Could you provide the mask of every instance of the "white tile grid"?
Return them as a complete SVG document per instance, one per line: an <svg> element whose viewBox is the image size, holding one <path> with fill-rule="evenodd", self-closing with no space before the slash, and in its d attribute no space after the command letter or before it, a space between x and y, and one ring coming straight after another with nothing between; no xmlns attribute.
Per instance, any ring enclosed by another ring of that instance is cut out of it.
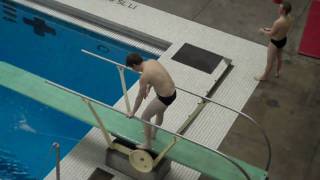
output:
<svg viewBox="0 0 320 180"><path fill-rule="evenodd" d="M63 3L67 3L72 6L81 9L81 10L90 11L94 14L104 17L109 17L116 18L111 21L116 22L124 22L122 21L130 22L130 24L135 24L139 26L143 29L142 32L149 32L144 30L153 29L159 27L158 21L159 17L158 16L154 16L154 13L150 13L155 9L150 10L150 7L147 7L139 3L139 7L134 10L129 9L120 5L116 3L103 0L90 1L90 3L87 3L87 1L81 0L67 0L69 1L61 0L56 0L59 2ZM135 16L138 15L141 17L145 17L143 18L148 19L151 21L144 21L144 19L136 19ZM167 13L159 11L157 12L160 13L160 16L165 16ZM171 24L167 23L167 25L161 27L169 27L173 24ZM128 26L126 27L130 27L132 26ZM157 37L159 36L154 36Z"/></svg>
<svg viewBox="0 0 320 180"><path fill-rule="evenodd" d="M184 72L172 73L174 80L175 78L176 83L183 87L189 85L193 92L203 95L207 94L207 90L214 84L216 78L215 76L221 73L226 67L224 63L220 64L219 70L214 72L213 74L209 76L205 73L201 73L202 77L198 77L194 75L195 69L180 64L180 63L162 58L163 59L158 60L161 62L168 68L169 72L179 71L181 70ZM178 91L178 98L174 103L167 111L165 115L165 120L163 124L163 127L173 132L177 131L178 129L184 122L188 117L189 114L195 109L197 104L200 100L199 98L191 96L190 95L180 91ZM74 149L79 151L72 151L62 162L64 170L67 175L61 177L70 178L82 178L89 177L95 168L93 167L98 167L102 168L103 161L98 162L90 164L91 168L90 169L86 163L82 168L86 169L79 175L70 172L76 172L73 170L81 169L80 163L77 159L69 158L69 156L77 156L81 157L88 154L89 149L92 149L89 151L96 151L98 147L95 147L95 149L84 146L76 146ZM199 175L199 173L176 163L172 165L173 172L180 172L177 174L172 174L168 175L168 179L177 179L180 175L178 174L185 175L191 173L187 178L194 179L194 177ZM138 85L137 83L129 90L128 94L131 101L131 106L133 106L134 100L138 90ZM137 116L141 116L142 111L155 95L152 91L149 98L141 105L140 109L137 113ZM97 156L104 157L104 151L100 149L100 153L93 153ZM56 172L52 171L48 176L48 178L55 177L55 173ZM204 83L206 79L211 76L211 83ZM100 137L99 133L92 136L91 140L95 136ZM125 105L121 109L125 111ZM181 179L185 179L187 177L182 176ZM173 50L165 52L168 54ZM177 78L175 75L182 76ZM77 149L84 149L82 151ZM68 169L67 167L74 167ZM194 82L191 84L188 82ZM184 74L184 76L180 75Z"/></svg>
<svg viewBox="0 0 320 180"><path fill-rule="evenodd" d="M191 126L185 134L185 136L192 140L204 145L212 149L217 149L227 132L233 123L232 119L236 119L234 118L238 115L228 112L227 110L212 104L206 106L202 112Z"/></svg>
<svg viewBox="0 0 320 180"><path fill-rule="evenodd" d="M61 162L60 166L61 176L61 180L71 180L88 179L96 168L98 167L105 170L105 171L109 172L122 180L130 180L132 179L122 174L121 173L106 166L104 166L105 158L105 151L108 146L100 130L100 129L94 127L84 137ZM44 178L47 180L56 180L55 168Z"/></svg>
<svg viewBox="0 0 320 180"><path fill-rule="evenodd" d="M200 143L212 149L217 149L221 143L231 127L235 120L238 115L235 113L221 107L217 105L209 103L203 110L198 117L185 134L186 137L192 140ZM252 71L239 70L241 66L239 67L235 67L234 71L228 75L228 76L219 88L214 95L213 100L228 106L232 108L237 110L241 110L244 105L254 89L257 83L253 80ZM263 69L262 66L257 68ZM236 72L243 72L240 74Z"/></svg>
<svg viewBox="0 0 320 180"><path fill-rule="evenodd" d="M38 10L45 13L46 14L53 16L68 22L82 27L101 35L109 37L116 40L119 40L134 47L145 50L145 51L161 56L162 53L163 55L163 50L148 45L142 42L133 39L126 36L121 35L94 25L78 19L69 16L58 12L54 10L38 5L24 0L23 0L13 0L15 1L23 4L27 6Z"/></svg>
<svg viewBox="0 0 320 180"><path fill-rule="evenodd" d="M82 177L89 177L90 175L94 170L96 166L94 165L100 164L97 162L101 162L103 156L98 156L102 154L101 150L104 148L97 148L95 152L93 154L91 151L91 147L96 146L103 146L106 144L101 137L103 136L97 136L97 138L92 138L95 133L100 133L95 129L97 128L93 128L73 149L68 155L69 156L65 156L61 163L61 179L76 179ZM55 174L55 170L54 168L45 179L50 179L54 180L56 178ZM63 163L65 162L69 162L73 162L71 166L70 163ZM77 172L71 174L70 172Z"/></svg>
<svg viewBox="0 0 320 180"><path fill-rule="evenodd" d="M138 3L139 7L134 10L129 9L118 4L103 0L91 0L89 6L86 0L56 0L59 2L67 4L77 8L81 10L88 11L93 14L107 19L112 22L116 22L127 27L130 27L132 31L138 31L169 42L176 43L187 42L216 53L233 60L240 57L249 56L258 49L264 48L263 46L249 41L223 32L182 18ZM89 8L95 6L95 8L91 9ZM247 47L254 47L250 49ZM248 59L252 61L252 58Z"/></svg>
<svg viewBox="0 0 320 180"><path fill-rule="evenodd" d="M185 136L195 141L200 142L209 147L213 149L217 149L220 144L232 125L238 115L235 113L223 108L213 104L208 104L201 113L197 119L195 123L192 124L186 133ZM245 61L239 64L239 60L234 68L224 81L211 99L215 101L239 111L241 110L257 85L257 82L253 80L254 71L257 70L255 68L263 70L263 66L255 64L250 63L249 61Z"/></svg>
<svg viewBox="0 0 320 180"><path fill-rule="evenodd" d="M264 67L264 63L260 61L265 59L260 57L266 57L266 49L262 47L262 49L254 51L250 53L245 57L241 59L235 55L232 64L235 66L231 72L226 78L212 98L213 100L237 110L241 110L250 96L254 90L257 84L257 82L253 80L253 76L263 71ZM238 115L228 110L213 104L208 104L201 113L185 134L185 136L208 147L212 149L217 149L231 127L233 123ZM261 58L254 61L255 56L259 57ZM260 56L256 55L260 53Z"/></svg>
<svg viewBox="0 0 320 180"><path fill-rule="evenodd" d="M112 4L112 11L108 11L108 7L99 8L112 14L104 13L98 9L94 13L115 22L119 22L123 23L127 26L163 39L175 43L161 56L160 61L168 68L169 72L174 72L174 79L183 79L177 83L177 85L190 90L191 89L202 95L208 88L204 85L198 84L201 80L192 78L188 79L192 75L187 66L177 70L177 72L174 71L175 63L167 64L167 62L183 43L187 42L216 53L233 60L235 67L214 95L213 99L237 109L241 109L253 91L258 82L252 81L253 76L262 71L266 55L266 48L262 46L234 36L194 23L142 5L138 8L142 8L137 12L129 11ZM228 113L224 110L218 110L209 104L200 115L199 120L201 117L202 124L193 124L186 135L190 138L199 141L212 148L217 148L234 121L236 115ZM88 10L85 1L68 0L66 3L74 5L72 6L83 8ZM178 170L172 177L184 179L192 176L187 174L193 172L186 170L185 172ZM91 0L92 7L99 7L99 0ZM199 129L203 131L203 126L206 126L205 133L203 133L211 136L199 135ZM172 27L168 33L168 29L156 28L160 25L162 27ZM153 17L157 17L157 21L152 20L152 22L147 20ZM218 130L225 131L218 136ZM212 120L212 114L215 114L215 121ZM214 131L213 139L209 132ZM141 15L141 11L150 16ZM143 23L138 21L143 17L144 19ZM197 75L201 76L205 79L199 71ZM217 129L210 129L213 125ZM175 165L172 172L176 171ZM201 90L194 90L195 87ZM203 141L206 137L208 141ZM170 108L167 113L169 116ZM206 79L207 81L212 82L211 80ZM164 127L168 126L164 123Z"/></svg>
<svg viewBox="0 0 320 180"><path fill-rule="evenodd" d="M197 107L197 103L201 101L199 98L190 95L180 91L178 91L178 97L176 101L168 109L165 115L165 119L162 127L169 130L173 132L177 131L178 129L184 122L188 117L188 115ZM175 162L172 167L173 172L180 172L177 174L172 174L168 175L168 179L178 179L179 174L184 175L191 173L187 177L194 180L194 177L199 175L199 173L190 169L180 165ZM196 78L196 80L191 81L184 76L184 78L177 79L176 82L182 84L192 82L194 81L200 85L195 85L195 83L192 84L193 90L202 91L199 88L203 87L201 82L205 82L204 79ZM139 86L137 82L132 87L128 92L128 94L132 107L137 94ZM83 150L73 151L66 157L72 156L72 154L76 154L81 157L85 154L86 150L85 149L91 149L91 152L96 151L98 147L89 147L79 146L74 149L80 149L84 148L84 153ZM141 106L138 112L137 111L137 116L141 116L142 112L148 103L155 97L155 93L152 91L147 99ZM78 162L75 159L65 158L61 164L68 164L67 167L73 167L73 164ZM125 112L125 104L122 98L114 105ZM94 170L94 168L88 168L87 171L83 171L86 175L82 174L81 177L88 177L90 176L89 172ZM93 167L102 166L103 160L95 164L91 164ZM186 68L188 69L186 73L189 75L194 73L192 68ZM103 150L100 149L101 154L95 153L96 156L104 157ZM180 69L181 65L179 62L176 66L169 66L174 68ZM73 178L73 169L69 169L70 178ZM52 171L48 177L54 177L54 171ZM211 83L205 83L208 89L208 87ZM101 139L100 134L94 134ZM181 179L186 179L186 176L181 176ZM167 64L169 64L174 61L168 61ZM63 170L68 171L68 169L66 168ZM195 75L191 76L194 79ZM206 93L206 90L201 92ZM221 66L225 66L222 63ZM78 163L77 166L81 166ZM215 81L211 81L212 83Z"/></svg>
<svg viewBox="0 0 320 180"><path fill-rule="evenodd" d="M193 68L181 64L181 63L163 58L164 57L172 56L172 50L175 50L175 46L171 46L164 54L159 60L166 68L170 73L175 82L177 87L182 87L195 93L200 95L205 96L210 89L215 83L218 78L224 71L227 67L223 60L214 72L210 76L206 73L198 71ZM169 107L165 114L164 121L162 126L167 129L173 132L176 132L196 107L199 102L201 102L201 99L197 97L184 92L177 89L177 98L175 102ZM132 109L139 87L138 82L136 82L130 89L128 92L128 96L131 104ZM142 112L151 100L155 97L155 93L152 90L149 96L142 104L140 108L136 115L139 117L141 117ZM114 105L124 111L126 110L124 102L122 98ZM177 48L182 46L181 43Z"/></svg>
<svg viewBox="0 0 320 180"><path fill-rule="evenodd" d="M181 91L176 91L178 92L176 101L169 107L165 114L164 121L162 127L172 132L176 132L196 107L197 103L201 102L201 99ZM164 58L159 61L171 72L179 71L182 67L185 72L181 73L174 73L173 76L176 81L176 83L183 87L188 86L197 93L201 92L201 95L205 96L210 87L204 87L208 89L205 92L201 87L203 88L203 82L206 82L206 85L213 85L215 79L211 78L211 83L207 83L206 80L208 78L197 78L199 73L195 77L195 73L190 73L192 68L185 66L181 66L181 64L173 61L166 61ZM197 179L200 175L200 173L177 163L172 163L172 169L165 179L170 180L174 180L179 179L188 180L188 179L192 180ZM128 96L131 102L131 106L133 105L136 95L138 91L138 82L128 91ZM155 95L154 93L151 93L147 100L141 106L139 110L136 115L140 117L142 112L146 106ZM222 61L218 68L211 76L215 76L222 73L225 68L228 66ZM123 99L121 99L116 103L116 107L125 111L125 105ZM184 73L184 76L180 75ZM204 75L207 73L203 73Z"/></svg>
<svg viewBox="0 0 320 180"><path fill-rule="evenodd" d="M200 173L199 172L182 165L174 162L172 162L171 167L171 169L167 175L164 179L167 180L197 180L200 175Z"/></svg>
<svg viewBox="0 0 320 180"><path fill-rule="evenodd" d="M192 97L189 95L178 90L177 95L177 99L172 103L174 104L170 105L165 113L164 120L162 127L172 132L175 132L184 122L187 118L190 113L195 109L198 102L200 102L200 98ZM136 114L137 117L141 117L141 115L143 111L150 101L156 96L154 92L152 90L146 100L144 100ZM128 92L128 96L131 104L131 108L133 108L133 103L134 105L135 98L138 92L139 87L137 82ZM115 106L123 111L126 111L126 107L122 97L116 104Z"/></svg>

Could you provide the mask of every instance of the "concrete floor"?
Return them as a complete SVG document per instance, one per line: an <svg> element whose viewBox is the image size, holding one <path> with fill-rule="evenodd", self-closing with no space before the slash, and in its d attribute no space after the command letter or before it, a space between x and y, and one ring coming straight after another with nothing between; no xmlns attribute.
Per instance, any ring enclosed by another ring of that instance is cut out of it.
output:
<svg viewBox="0 0 320 180"><path fill-rule="evenodd" d="M320 156L320 124L319 120L320 114L320 83L319 79L320 65L320 60L314 59L299 55L297 51L303 31L311 0L291 0L295 22L289 37L288 43L284 50L284 64L282 73L280 79L271 77L269 82L260 83L242 111L254 117L262 126L267 132L272 144L273 155L269 174L270 180L316 180L320 179ZM273 4L271 0L243 0L241 1L231 0L134 0L138 2L205 25L267 46L268 39L257 33L258 27L270 26L275 18L277 18L277 5ZM266 160L265 145L262 137L254 127L249 123L239 117L225 138L219 149L223 152L239 158L262 168L265 166ZM201 177L203 180L208 178Z"/></svg>

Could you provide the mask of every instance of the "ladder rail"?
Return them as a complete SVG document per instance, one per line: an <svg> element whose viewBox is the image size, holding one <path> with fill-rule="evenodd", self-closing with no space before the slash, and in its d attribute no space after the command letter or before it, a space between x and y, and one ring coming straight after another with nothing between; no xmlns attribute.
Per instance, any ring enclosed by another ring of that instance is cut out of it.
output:
<svg viewBox="0 0 320 180"><path fill-rule="evenodd" d="M265 170L268 171L270 167L271 164L272 154L271 144L266 132L259 123L250 116L242 112L229 107L220 103L214 101L209 98L202 96L182 88L176 86L176 89L180 90L187 93L200 98L205 101L212 103L227 109L243 117L251 123L258 128L258 129L262 134L266 143L267 147L268 155L267 164L266 162ZM101 56L97 54L91 52L84 49L81 49L82 52L88 55L95 57L99 59L110 63L122 68L140 74L142 73L133 70L133 69L126 66L120 63L118 63L107 58Z"/></svg>
<svg viewBox="0 0 320 180"><path fill-rule="evenodd" d="M137 117L134 118L141 122L149 125L166 132L175 136L193 143L206 149L215 153L219 155L228 161L232 164L238 169L239 169L241 173L245 176L247 180L251 180L251 179L249 175L238 163L233 160L228 156L216 150L210 148L206 146L189 139L179 134L174 133L150 122L144 120ZM75 95L88 100L92 102L96 103L104 107L125 115L127 114L116 108L106 104L102 102L87 96L75 91L65 87L52 81L46 80L45 82L48 84L65 91L67 92Z"/></svg>

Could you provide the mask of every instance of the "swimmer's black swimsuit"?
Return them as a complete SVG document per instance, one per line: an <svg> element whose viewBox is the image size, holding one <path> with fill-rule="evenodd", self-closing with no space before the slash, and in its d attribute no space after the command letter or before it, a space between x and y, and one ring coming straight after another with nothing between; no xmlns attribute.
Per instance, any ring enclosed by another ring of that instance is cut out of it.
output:
<svg viewBox="0 0 320 180"><path fill-rule="evenodd" d="M276 40L272 39L270 41L279 49L283 48L286 44L287 40L287 37L284 37L284 38L280 40Z"/></svg>
<svg viewBox="0 0 320 180"><path fill-rule="evenodd" d="M165 97L163 97L157 94L158 99L164 104L167 106L169 106L176 98L176 91L174 91L174 92L171 96Z"/></svg>

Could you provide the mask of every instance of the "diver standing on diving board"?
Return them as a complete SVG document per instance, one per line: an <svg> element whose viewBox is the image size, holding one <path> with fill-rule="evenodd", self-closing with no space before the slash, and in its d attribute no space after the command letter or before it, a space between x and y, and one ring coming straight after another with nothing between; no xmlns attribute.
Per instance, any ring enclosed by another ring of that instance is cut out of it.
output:
<svg viewBox="0 0 320 180"><path fill-rule="evenodd" d="M135 101L134 107L132 111L127 114L129 118L133 117L139 108L141 104L143 99L147 97L152 86L157 95L147 106L142 114L141 119L150 122L151 118L156 115L156 125L161 126L163 121L164 113L169 105L176 99L176 92L175 85L171 77L168 72L158 61L154 60L143 61L142 57L136 53L132 53L127 56L126 61L126 65L134 70L138 72L142 72L139 82L139 91ZM157 131L155 127L151 128L151 126L147 124L144 124L144 129L145 143L137 146L137 148L144 149L151 149L151 139L154 139Z"/></svg>

